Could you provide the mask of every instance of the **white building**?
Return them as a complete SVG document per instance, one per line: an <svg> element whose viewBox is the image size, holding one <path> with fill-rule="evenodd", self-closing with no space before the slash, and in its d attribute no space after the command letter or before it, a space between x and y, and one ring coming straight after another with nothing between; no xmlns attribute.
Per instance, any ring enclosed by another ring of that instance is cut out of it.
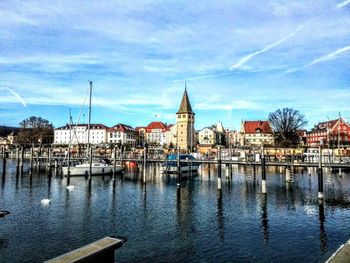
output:
<svg viewBox="0 0 350 263"><path fill-rule="evenodd" d="M54 144L69 144L73 145L82 144L87 144L88 140L88 125L86 124L70 125L66 125L58 128L54 130ZM108 129L105 125L99 124L90 124L90 138L89 142L92 144L101 144L107 142L107 129Z"/></svg>
<svg viewBox="0 0 350 263"><path fill-rule="evenodd" d="M200 144L207 144L214 145L216 142L216 132L211 127L207 127L199 131L198 136L199 145Z"/></svg>
<svg viewBox="0 0 350 263"><path fill-rule="evenodd" d="M107 130L107 142L110 143L119 143L123 145L128 144L134 147L136 146L138 138L138 133L135 129L130 126L123 124L120 123L108 129Z"/></svg>
<svg viewBox="0 0 350 263"><path fill-rule="evenodd" d="M177 131L177 125L175 124L176 125L170 124L165 131L166 141L166 143L168 146L173 145L175 148L178 144Z"/></svg>

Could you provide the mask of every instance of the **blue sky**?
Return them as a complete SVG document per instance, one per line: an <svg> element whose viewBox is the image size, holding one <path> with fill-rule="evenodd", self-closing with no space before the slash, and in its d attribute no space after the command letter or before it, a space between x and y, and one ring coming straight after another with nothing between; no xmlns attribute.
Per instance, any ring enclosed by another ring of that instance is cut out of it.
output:
<svg viewBox="0 0 350 263"><path fill-rule="evenodd" d="M120 122L134 126L142 126L156 120L171 123L175 123L175 115L180 103L186 80L189 96L196 115L196 128L200 129L221 120L227 128L239 128L241 120L266 119L269 113L283 107L292 107L304 113L311 128L316 122L336 118L339 111L346 120L350 117L350 0L326 1L316 0L294 1L286 0L248 1L147 1L107 1L103 4L99 1L0 1L0 125L16 125L23 119L33 115L48 119L57 127L68 122L70 108L74 119L82 123L87 121L86 106L79 119L79 112L88 93L88 80L94 81L92 122L111 126Z"/></svg>

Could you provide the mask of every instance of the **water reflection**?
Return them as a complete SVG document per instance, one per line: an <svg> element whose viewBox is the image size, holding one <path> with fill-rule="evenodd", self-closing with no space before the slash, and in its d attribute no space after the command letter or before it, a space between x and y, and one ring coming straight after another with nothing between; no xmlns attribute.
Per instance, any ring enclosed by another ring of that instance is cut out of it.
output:
<svg viewBox="0 0 350 263"><path fill-rule="evenodd" d="M263 239L266 244L268 243L269 239L269 224L267 209L267 196L266 194L262 194L261 197L261 218L260 216L261 222L261 226L263 233Z"/></svg>
<svg viewBox="0 0 350 263"><path fill-rule="evenodd" d="M224 240L225 229L224 224L224 211L222 197L222 190L218 190L217 193L217 213L216 213L218 228L219 238L222 240Z"/></svg>
<svg viewBox="0 0 350 263"><path fill-rule="evenodd" d="M324 223L325 225L325 211L323 201L319 201L318 210L319 208L319 213L320 231L320 247L322 252L326 252L328 247L327 242L327 235L326 233Z"/></svg>
<svg viewBox="0 0 350 263"><path fill-rule="evenodd" d="M175 261L215 261L217 252L221 254L216 261L248 261L247 255L254 257L258 255L267 255L260 261L267 262L282 255L295 261L324 261L339 243L346 241L350 228L348 213L350 208L349 191L350 179L346 176L333 175L334 182L325 188L325 203L317 204L317 175L295 174L299 180L286 186L284 175L279 175L279 169L269 169L267 177L268 195L261 195L259 184L261 176L258 167L249 167L245 169L239 166L228 167L230 176L224 182L222 191L217 191L216 184L217 175L215 165L211 166L211 178L204 164L200 175L182 180L180 189L176 189L176 177L159 174L159 166L152 166L147 177L147 184L142 183L142 175L137 171L126 171L125 175L93 177L90 183L83 178L72 177L71 183L76 186L75 191L68 192L66 178L53 176L52 170L47 174L40 173L35 169L32 176L17 177L14 169L2 177L0 194L1 208L11 208L11 216L1 222L3 231L0 241L1 255L5 255L5 260L15 256L17 261L28 256L32 262L39 262L41 258L34 251L39 247L52 252L63 243L69 244L73 241L82 245L98 238L103 234L114 233L121 233L131 237L126 246L119 250L124 261L134 261L136 253L139 261L151 259L142 254L148 249L154 256L167 254L171 250ZM53 205L45 208L36 204L46 196L53 199ZM19 246L23 247L23 253L19 255L15 252ZM262 242L255 242L257 233ZM17 237L24 237L25 243ZM228 246L236 247L231 251Z"/></svg>

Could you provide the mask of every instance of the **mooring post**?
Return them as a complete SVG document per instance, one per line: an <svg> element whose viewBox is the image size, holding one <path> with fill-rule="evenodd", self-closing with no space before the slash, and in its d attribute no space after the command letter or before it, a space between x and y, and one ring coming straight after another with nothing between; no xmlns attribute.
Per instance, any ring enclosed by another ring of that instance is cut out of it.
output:
<svg viewBox="0 0 350 263"><path fill-rule="evenodd" d="M89 184L91 183L92 171L92 159L93 161L92 152L92 147L90 147L89 160Z"/></svg>
<svg viewBox="0 0 350 263"><path fill-rule="evenodd" d="M262 193L265 194L266 194L266 172L265 161L264 148L262 145L261 161L261 165L262 181Z"/></svg>
<svg viewBox="0 0 350 263"><path fill-rule="evenodd" d="M2 149L3 164L3 168L2 175L5 176L6 170L6 159L7 155L6 157L6 151L4 146Z"/></svg>
<svg viewBox="0 0 350 263"><path fill-rule="evenodd" d="M113 180L115 180L116 165L116 150L117 152L116 147L114 147L113 154Z"/></svg>
<svg viewBox="0 0 350 263"><path fill-rule="evenodd" d="M319 199L323 199L324 198L323 189L323 176L322 163L322 159L321 144L319 147L319 154L318 171L318 197Z"/></svg>
<svg viewBox="0 0 350 263"><path fill-rule="evenodd" d="M226 164L225 167L225 172L226 178L229 178L229 164Z"/></svg>
<svg viewBox="0 0 350 263"><path fill-rule="evenodd" d="M288 184L291 180L291 171L288 166L286 169L286 181Z"/></svg>
<svg viewBox="0 0 350 263"><path fill-rule="evenodd" d="M19 149L20 148L16 147L16 173L18 173L19 169L19 160L20 162L19 157Z"/></svg>
<svg viewBox="0 0 350 263"><path fill-rule="evenodd" d="M50 170L51 162L51 150L52 149L48 148L48 162L47 166Z"/></svg>
<svg viewBox="0 0 350 263"><path fill-rule="evenodd" d="M221 147L219 146L218 148L217 163L218 174L217 189L220 190L222 189L222 185L221 170Z"/></svg>
<svg viewBox="0 0 350 263"><path fill-rule="evenodd" d="M67 159L67 185L70 185L70 150L68 145L67 157L68 161Z"/></svg>
<svg viewBox="0 0 350 263"><path fill-rule="evenodd" d="M20 169L21 175L23 173L23 169L24 155L24 148L25 147L21 146L20 157Z"/></svg>
<svg viewBox="0 0 350 263"><path fill-rule="evenodd" d="M30 176L32 174L33 166L33 155L34 151L33 147L31 147L30 152Z"/></svg>
<svg viewBox="0 0 350 263"><path fill-rule="evenodd" d="M177 150L177 176L178 174L177 181L177 188L180 188L181 176L181 172L180 157L180 147L178 147Z"/></svg>
<svg viewBox="0 0 350 263"><path fill-rule="evenodd" d="M144 154L143 158L144 156L143 165L143 183L146 183L146 175L147 169L146 171L147 163L147 146L145 146L144 149Z"/></svg>
<svg viewBox="0 0 350 263"><path fill-rule="evenodd" d="M56 171L58 167L58 161L55 157L54 164L54 165L55 171Z"/></svg>

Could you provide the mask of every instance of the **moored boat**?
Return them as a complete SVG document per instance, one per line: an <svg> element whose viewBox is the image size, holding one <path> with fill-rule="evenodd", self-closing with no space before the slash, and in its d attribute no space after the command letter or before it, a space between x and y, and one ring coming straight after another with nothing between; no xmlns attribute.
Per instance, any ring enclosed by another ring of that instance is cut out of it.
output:
<svg viewBox="0 0 350 263"><path fill-rule="evenodd" d="M91 165L91 175L98 175L109 174L113 173L114 167L114 165L110 163L107 159L105 159L101 160L93 161ZM90 168L90 164L91 163L87 162L86 163L74 165L74 166L69 167L69 172L70 176L80 176L89 175ZM124 170L123 166L119 165L115 165L115 173L118 173ZM68 166L64 166L63 168L62 166L62 172L64 176L68 176Z"/></svg>
<svg viewBox="0 0 350 263"><path fill-rule="evenodd" d="M179 155L180 159L180 172L197 172L198 168L199 168L200 164L195 162L196 158L190 154L181 154ZM168 173L177 173L178 171L178 164L177 166L178 159L178 155L176 154L172 154L168 156L166 161L162 164L162 168L163 172Z"/></svg>

